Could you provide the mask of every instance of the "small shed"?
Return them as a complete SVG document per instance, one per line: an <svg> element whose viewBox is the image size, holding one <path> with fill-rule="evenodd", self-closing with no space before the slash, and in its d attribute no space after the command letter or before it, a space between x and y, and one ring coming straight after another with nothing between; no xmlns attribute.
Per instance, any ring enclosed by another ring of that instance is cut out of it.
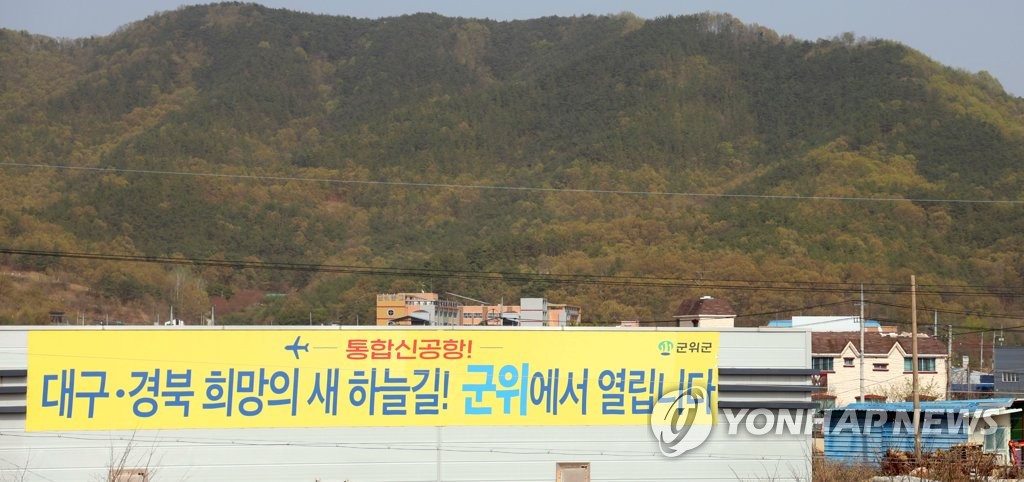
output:
<svg viewBox="0 0 1024 482"><path fill-rule="evenodd" d="M984 452L995 454L1001 463L1009 463L1008 441L1020 433L1021 413L1024 401L1010 398L920 402L922 452L948 449L954 445L971 442L983 444ZM875 403L851 403L845 407L825 411L823 427L825 457L829 459L848 462L877 462L889 448L906 451L914 451L913 402Z"/></svg>
<svg viewBox="0 0 1024 482"><path fill-rule="evenodd" d="M679 327L729 328L735 327L736 313L727 301L707 296L696 299L684 300L677 309L673 317Z"/></svg>

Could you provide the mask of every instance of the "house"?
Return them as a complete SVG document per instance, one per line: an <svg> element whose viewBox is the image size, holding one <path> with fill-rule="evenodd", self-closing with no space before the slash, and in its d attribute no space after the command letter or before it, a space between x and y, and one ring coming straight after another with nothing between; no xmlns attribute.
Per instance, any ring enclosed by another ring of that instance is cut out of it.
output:
<svg viewBox="0 0 1024 482"><path fill-rule="evenodd" d="M377 294L376 311L376 325L381 326L389 325L392 321L409 317L427 321L426 325L451 325L459 323L461 312L459 302L440 297L437 293L397 293L393 294Z"/></svg>
<svg viewBox="0 0 1024 482"><path fill-rule="evenodd" d="M825 394L834 397L836 407L840 407L858 400L860 393L862 372L865 396L880 396L889 401L905 401L911 392L912 378L912 337L908 334L864 333L864 371L861 370L860 332L812 332L812 368L818 370L820 374L817 382ZM947 385L947 347L935 338L918 334L919 393L933 400L945 397Z"/></svg>
<svg viewBox="0 0 1024 482"><path fill-rule="evenodd" d="M520 298L518 305L490 304L485 303L460 305L460 325L512 326L521 326L528 327L549 326L553 327L578 325L581 320L581 308L573 305L550 303L546 298Z"/></svg>
<svg viewBox="0 0 1024 482"><path fill-rule="evenodd" d="M684 300L679 306L673 316L679 327L726 328L734 328L736 313L728 302L708 296L703 296L698 299Z"/></svg>
<svg viewBox="0 0 1024 482"><path fill-rule="evenodd" d="M503 326L518 325L530 327L545 326L571 326L579 324L581 317L581 307L571 305L549 303L545 298L521 298L519 305L490 304L483 302L464 305L452 297L463 297L449 293L447 296L436 293L395 293L393 294L378 294L376 304L376 325L380 326L393 325L407 325L408 317L427 321L426 325L470 325Z"/></svg>
<svg viewBox="0 0 1024 482"><path fill-rule="evenodd" d="M930 452L963 444L976 444L981 446L982 451L996 455L998 463L1009 464L1008 443L1015 434L1019 437L1022 420L1021 413L1024 402L1009 398L993 399L920 402L921 452ZM823 427L825 456L830 459L848 462L877 462L889 448L905 451L914 451L913 402L892 403L855 403L842 408L827 410Z"/></svg>

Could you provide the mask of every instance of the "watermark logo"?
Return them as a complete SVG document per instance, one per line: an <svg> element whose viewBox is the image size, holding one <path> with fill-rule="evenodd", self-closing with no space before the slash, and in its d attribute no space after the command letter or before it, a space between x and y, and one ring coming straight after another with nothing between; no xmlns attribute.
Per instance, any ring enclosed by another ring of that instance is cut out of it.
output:
<svg viewBox="0 0 1024 482"><path fill-rule="evenodd" d="M649 422L650 429L657 440L661 453L668 457L676 457L699 446L709 438L713 426L711 413L708 407L709 399L706 389L700 386L692 386L687 389L664 394L654 405Z"/></svg>
<svg viewBox="0 0 1024 482"><path fill-rule="evenodd" d="M837 435L847 432L854 435L862 435L877 434L884 430L886 434L913 436L914 432L913 412L903 410L897 411L871 410L834 410L827 413L823 421L823 430L826 434ZM975 410L939 411L921 412L918 424L923 435L944 434L979 434L987 436L994 434L1001 427L994 417L1000 413L1000 409L973 409Z"/></svg>
<svg viewBox="0 0 1024 482"><path fill-rule="evenodd" d="M662 356L667 356L672 352L675 345L669 340L662 340L658 345L658 349Z"/></svg>
<svg viewBox="0 0 1024 482"><path fill-rule="evenodd" d="M827 437L848 434L862 437L901 436L912 437L914 433L913 412L904 410L852 410L836 409L821 413L813 409L776 409L760 408L735 410L726 408L718 411L719 423L711 415L706 388L694 386L686 390L671 392L662 396L654 406L649 425L663 455L670 457L677 457L698 447L710 438L712 430L718 426L717 436L731 437L742 433L744 437L777 436L810 437L817 426ZM921 412L918 422L922 435L979 434L990 436L1002 428L994 417L1000 413L999 409L951 410Z"/></svg>

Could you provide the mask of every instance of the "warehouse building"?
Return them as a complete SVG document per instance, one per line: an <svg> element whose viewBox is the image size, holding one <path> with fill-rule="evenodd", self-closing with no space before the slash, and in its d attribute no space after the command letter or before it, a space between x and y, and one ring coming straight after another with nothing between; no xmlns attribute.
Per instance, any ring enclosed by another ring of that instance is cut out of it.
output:
<svg viewBox="0 0 1024 482"><path fill-rule="evenodd" d="M773 417L812 409L809 332L758 328L715 330L700 328L475 328L451 326L414 328L320 327L298 330L257 327L6 327L0 331L0 480L149 480L158 474L159 480L482 481L809 480L811 454L811 431L768 428ZM701 390L687 402L713 416L693 419L710 433L680 453L671 453L673 439L657 441L650 422L662 396L687 385Z"/></svg>

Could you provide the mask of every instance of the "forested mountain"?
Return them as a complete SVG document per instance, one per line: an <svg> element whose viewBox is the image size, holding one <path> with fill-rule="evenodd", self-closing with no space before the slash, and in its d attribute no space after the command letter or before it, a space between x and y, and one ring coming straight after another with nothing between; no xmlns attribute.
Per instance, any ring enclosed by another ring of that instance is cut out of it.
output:
<svg viewBox="0 0 1024 482"><path fill-rule="evenodd" d="M376 293L427 289L494 301L536 296L581 305L587 322L667 318L682 298L707 294L727 299L750 322L801 313L848 312L863 283L875 318L906 320L910 274L922 285L918 305L957 325L1012 324L1008 319L970 313L1024 315L1024 99L1007 95L993 77L946 68L903 44L845 36L806 42L719 13L645 20L629 14L502 22L421 14L376 20L314 15L245 4L220 4L160 13L104 37L66 41L0 29L0 248L0 322L45 322L50 309L148 322L171 303L190 320L209 308L209 298L253 290L288 293L218 321L293 323L366 320ZM125 257L176 259L178 264L118 261ZM85 257L43 256L23 252L87 253Z"/></svg>

